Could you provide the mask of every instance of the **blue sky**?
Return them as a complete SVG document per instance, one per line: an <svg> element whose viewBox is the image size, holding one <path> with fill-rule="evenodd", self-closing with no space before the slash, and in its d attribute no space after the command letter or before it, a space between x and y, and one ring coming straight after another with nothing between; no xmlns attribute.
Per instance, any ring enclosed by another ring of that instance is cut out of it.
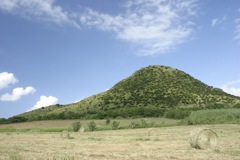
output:
<svg viewBox="0 0 240 160"><path fill-rule="evenodd" d="M138 69L151 65L165 65L180 69L210 86L221 88L228 93L240 96L240 1L214 0L126 0L119 1L109 0L67 0L0 0L0 117L8 117L41 107L53 104L68 104L109 89L117 82L129 76Z"/></svg>

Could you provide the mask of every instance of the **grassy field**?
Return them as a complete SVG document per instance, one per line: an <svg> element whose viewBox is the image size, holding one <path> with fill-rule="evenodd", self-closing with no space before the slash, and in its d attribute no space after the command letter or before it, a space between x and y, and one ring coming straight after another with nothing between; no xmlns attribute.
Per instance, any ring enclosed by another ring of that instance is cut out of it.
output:
<svg viewBox="0 0 240 160"><path fill-rule="evenodd" d="M65 139L60 136L61 132L48 132L52 129L64 129L69 128L74 121L66 120L68 121L44 121L4 125L0 125L2 132L0 132L0 160L36 160L56 160L78 160L82 159L99 160L110 160L115 159L124 160L131 159L142 160L149 159L153 160L162 159L172 160L177 159L188 160L203 160L207 159L216 160L224 159L225 160L240 160L240 126L231 124L211 125L201 125L201 127L208 127L215 131L218 135L218 144L216 150L200 150L191 148L188 141L189 131L200 126L174 126L154 128L157 134L152 136L148 135L150 128L114 130L105 130L90 132L78 133L80 132L70 132L71 139ZM165 119L149 119L149 121L164 122L164 124L173 124L179 122ZM127 125L133 120L119 120L122 124ZM99 125L105 126L105 120L95 122ZM3 128L13 128L18 131L9 132ZM80 121L84 126L89 121ZM41 129L45 129L44 133Z"/></svg>
<svg viewBox="0 0 240 160"><path fill-rule="evenodd" d="M87 130L89 130L87 126L89 122L94 121L97 125L97 130L111 130L111 125L106 125L106 120L52 120L50 121L35 121L31 122L17 123L4 125L0 125L0 132L17 132L15 131L24 132L60 132L64 130L68 130L71 131L71 124L74 122L81 122L82 126ZM125 128L131 128L130 126L132 122L134 122L140 124L141 124L143 119L146 123L150 124L151 123L155 127L173 126L178 124L181 120L177 120L162 118L140 118L136 119L115 119L110 121L116 121L120 122L120 127L124 129Z"/></svg>

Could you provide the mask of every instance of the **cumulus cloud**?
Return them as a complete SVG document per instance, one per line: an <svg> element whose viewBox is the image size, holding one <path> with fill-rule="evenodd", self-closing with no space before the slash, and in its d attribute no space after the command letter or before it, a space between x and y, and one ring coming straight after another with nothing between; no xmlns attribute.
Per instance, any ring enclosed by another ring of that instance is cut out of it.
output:
<svg viewBox="0 0 240 160"><path fill-rule="evenodd" d="M32 20L38 20L48 22L52 22L58 24L69 24L78 28L79 28L79 25L73 20L72 19L72 14L69 13L63 10L62 7L54 3L57 0L1 0L0 3L0 9L6 12L22 16Z"/></svg>
<svg viewBox="0 0 240 160"><path fill-rule="evenodd" d="M226 16L221 17L223 18L216 18L212 20L211 25L212 27L216 27L216 26L220 25L227 19Z"/></svg>
<svg viewBox="0 0 240 160"><path fill-rule="evenodd" d="M41 108L42 107L46 107L52 105L57 104L58 100L58 98L51 96L46 97L48 96L41 96L39 101L37 101L35 105L30 109L27 111L30 111Z"/></svg>
<svg viewBox="0 0 240 160"><path fill-rule="evenodd" d="M69 12L63 9L59 4L55 3L58 0L0 0L0 10L10 13L26 17L32 20L38 20L46 22L51 22L57 24L69 24L80 29L80 26L88 26L115 33L117 38L125 42L130 42L136 49L136 53L140 55L153 55L165 53L179 45L189 40L194 30L195 24L191 19L196 13L196 9L198 6L198 0L174 0L176 1L168 0L128 0L122 5L123 11L116 16L99 12L89 8L81 11L81 13L77 12Z"/></svg>
<svg viewBox="0 0 240 160"><path fill-rule="evenodd" d="M240 79L237 80L233 81L232 81L222 86L221 89L226 92L233 95L238 96L240 97Z"/></svg>
<svg viewBox="0 0 240 160"><path fill-rule="evenodd" d="M18 82L18 80L14 75L14 74L6 72L2 72L1 74L0 72L0 89L3 89L9 87L9 85L10 85L14 84Z"/></svg>
<svg viewBox="0 0 240 160"><path fill-rule="evenodd" d="M36 92L36 89L30 86L28 87L24 88L26 89L20 87L13 89L13 90L11 94L7 93L2 95L1 97L0 95L0 101L15 101L19 99L23 96L30 94L32 94Z"/></svg>
<svg viewBox="0 0 240 160"><path fill-rule="evenodd" d="M82 24L100 29L106 31L111 31L116 33L118 39L134 44L138 49L139 47L138 54L141 55L153 55L158 54L165 53L176 46L188 40L191 35L193 31L194 22L188 19L190 16L194 16L196 14L197 0L179 0L175 1L169 0L129 0L123 5L126 12L125 13L114 16L107 14L98 12L91 9L87 9L80 17L80 20Z"/></svg>

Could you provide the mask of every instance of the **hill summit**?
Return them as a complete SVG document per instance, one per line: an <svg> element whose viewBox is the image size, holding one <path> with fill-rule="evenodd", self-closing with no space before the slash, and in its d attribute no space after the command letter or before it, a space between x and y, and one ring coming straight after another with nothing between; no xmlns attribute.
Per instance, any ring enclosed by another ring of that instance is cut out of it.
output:
<svg viewBox="0 0 240 160"><path fill-rule="evenodd" d="M21 115L30 120L49 119L61 119L84 118L96 118L115 117L124 114L130 117L136 114L140 112L150 112L149 116L160 113L163 109L184 108L203 108L210 105L216 104L225 107L230 107L240 101L240 98L226 93L218 88L214 88L205 84L186 73L177 69L165 66L154 65L143 68L137 71L127 78L126 78L119 82L110 89L106 91L87 98L79 102L67 105L56 105L25 113Z"/></svg>
<svg viewBox="0 0 240 160"><path fill-rule="evenodd" d="M180 70L174 68L163 66L148 66L150 67L143 68L135 72L134 74L118 83L106 92L97 96L99 100L98 106L113 107L125 107L142 106L146 106L171 107L177 107L183 105L188 105L192 104L199 105L205 105L211 103L232 103L236 97L228 94L224 92L220 89L209 86L194 78Z"/></svg>

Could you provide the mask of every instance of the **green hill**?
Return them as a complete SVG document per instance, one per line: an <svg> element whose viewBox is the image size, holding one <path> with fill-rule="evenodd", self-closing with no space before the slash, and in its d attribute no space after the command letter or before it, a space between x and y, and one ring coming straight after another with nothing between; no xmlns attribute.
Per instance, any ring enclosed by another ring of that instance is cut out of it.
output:
<svg viewBox="0 0 240 160"><path fill-rule="evenodd" d="M94 95L79 102L67 105L56 105L36 110L19 115L18 117L22 117L26 120L58 119L94 118L121 117L131 117L138 116L143 117L162 116L166 110L183 108L187 109L220 108L224 107L228 108L240 102L240 98L226 93L220 89L211 87L192 77L184 72L174 68L163 66L150 66L141 69L132 74L131 76L119 82L110 89L104 92Z"/></svg>

